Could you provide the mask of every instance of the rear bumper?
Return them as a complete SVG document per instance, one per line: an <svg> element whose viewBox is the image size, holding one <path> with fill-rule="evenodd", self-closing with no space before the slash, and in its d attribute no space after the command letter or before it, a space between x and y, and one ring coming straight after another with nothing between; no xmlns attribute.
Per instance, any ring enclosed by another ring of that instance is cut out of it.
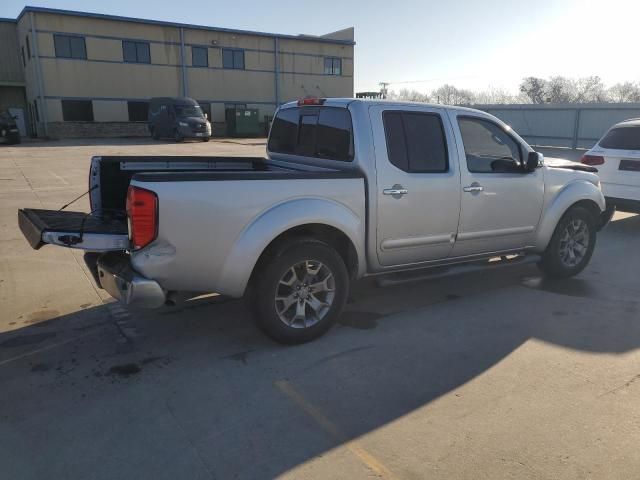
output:
<svg viewBox="0 0 640 480"><path fill-rule="evenodd" d="M117 253L108 253L100 257L97 262L97 274L100 286L116 299L125 305L146 308L156 308L162 306L166 301L166 293L156 281L145 278L132 269L128 255Z"/></svg>

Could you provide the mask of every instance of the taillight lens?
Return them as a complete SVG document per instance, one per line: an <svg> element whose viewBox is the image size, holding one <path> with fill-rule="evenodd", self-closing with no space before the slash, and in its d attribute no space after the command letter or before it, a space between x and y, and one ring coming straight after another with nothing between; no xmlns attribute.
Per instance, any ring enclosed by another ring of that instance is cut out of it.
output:
<svg viewBox="0 0 640 480"><path fill-rule="evenodd" d="M298 106L319 106L324 104L326 99L322 98L310 97L302 99L299 99L297 103Z"/></svg>
<svg viewBox="0 0 640 480"><path fill-rule="evenodd" d="M581 163L583 164L592 166L601 165L605 163L605 160L603 156L591 155L583 155L581 159Z"/></svg>
<svg viewBox="0 0 640 480"><path fill-rule="evenodd" d="M157 196L154 192L134 186L130 186L127 193L126 209L129 222L129 233L132 245L134 249L140 249L152 242L157 236L158 201Z"/></svg>

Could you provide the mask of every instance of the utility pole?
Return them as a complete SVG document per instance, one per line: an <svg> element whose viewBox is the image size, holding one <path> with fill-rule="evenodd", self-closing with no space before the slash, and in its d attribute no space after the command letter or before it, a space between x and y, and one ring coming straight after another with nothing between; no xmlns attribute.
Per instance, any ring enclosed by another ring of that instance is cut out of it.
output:
<svg viewBox="0 0 640 480"><path fill-rule="evenodd" d="M379 83L380 87L380 94L382 99L386 99L388 91L387 90L387 86L391 84L388 82L381 82Z"/></svg>

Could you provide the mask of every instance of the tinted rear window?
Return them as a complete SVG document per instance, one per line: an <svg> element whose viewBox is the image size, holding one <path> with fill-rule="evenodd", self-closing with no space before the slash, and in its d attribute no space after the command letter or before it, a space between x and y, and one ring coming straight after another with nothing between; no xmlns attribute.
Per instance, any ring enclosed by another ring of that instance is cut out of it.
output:
<svg viewBox="0 0 640 480"><path fill-rule="evenodd" d="M620 127L610 130L600 142L599 145L603 148L611 149L634 150L640 150L640 126L631 126L627 127Z"/></svg>
<svg viewBox="0 0 640 480"><path fill-rule="evenodd" d="M441 119L439 114L411 112L400 112L388 111L383 114L383 119L387 144L387 150L389 161L398 168L404 171L419 173L439 173L448 171L448 157L444 132Z"/></svg>
<svg viewBox="0 0 640 480"><path fill-rule="evenodd" d="M294 154L333 160L348 161L353 160L353 141L351 115L347 109L334 107L297 107L282 110L278 113L273 123L269 140L268 149L273 152L278 153Z"/></svg>

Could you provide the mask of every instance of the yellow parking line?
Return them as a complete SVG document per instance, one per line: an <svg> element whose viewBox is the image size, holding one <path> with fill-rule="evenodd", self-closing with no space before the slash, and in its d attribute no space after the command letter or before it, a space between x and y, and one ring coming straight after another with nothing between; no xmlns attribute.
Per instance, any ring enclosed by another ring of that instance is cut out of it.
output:
<svg viewBox="0 0 640 480"><path fill-rule="evenodd" d="M378 476L382 478L392 480L396 478L386 466L373 455L362 447L354 440L348 441L346 436L337 425L324 415L319 409L309 402L286 380L281 380L274 383L282 393L283 393L303 411L316 421L319 426L335 440L340 442L367 467L373 471Z"/></svg>

